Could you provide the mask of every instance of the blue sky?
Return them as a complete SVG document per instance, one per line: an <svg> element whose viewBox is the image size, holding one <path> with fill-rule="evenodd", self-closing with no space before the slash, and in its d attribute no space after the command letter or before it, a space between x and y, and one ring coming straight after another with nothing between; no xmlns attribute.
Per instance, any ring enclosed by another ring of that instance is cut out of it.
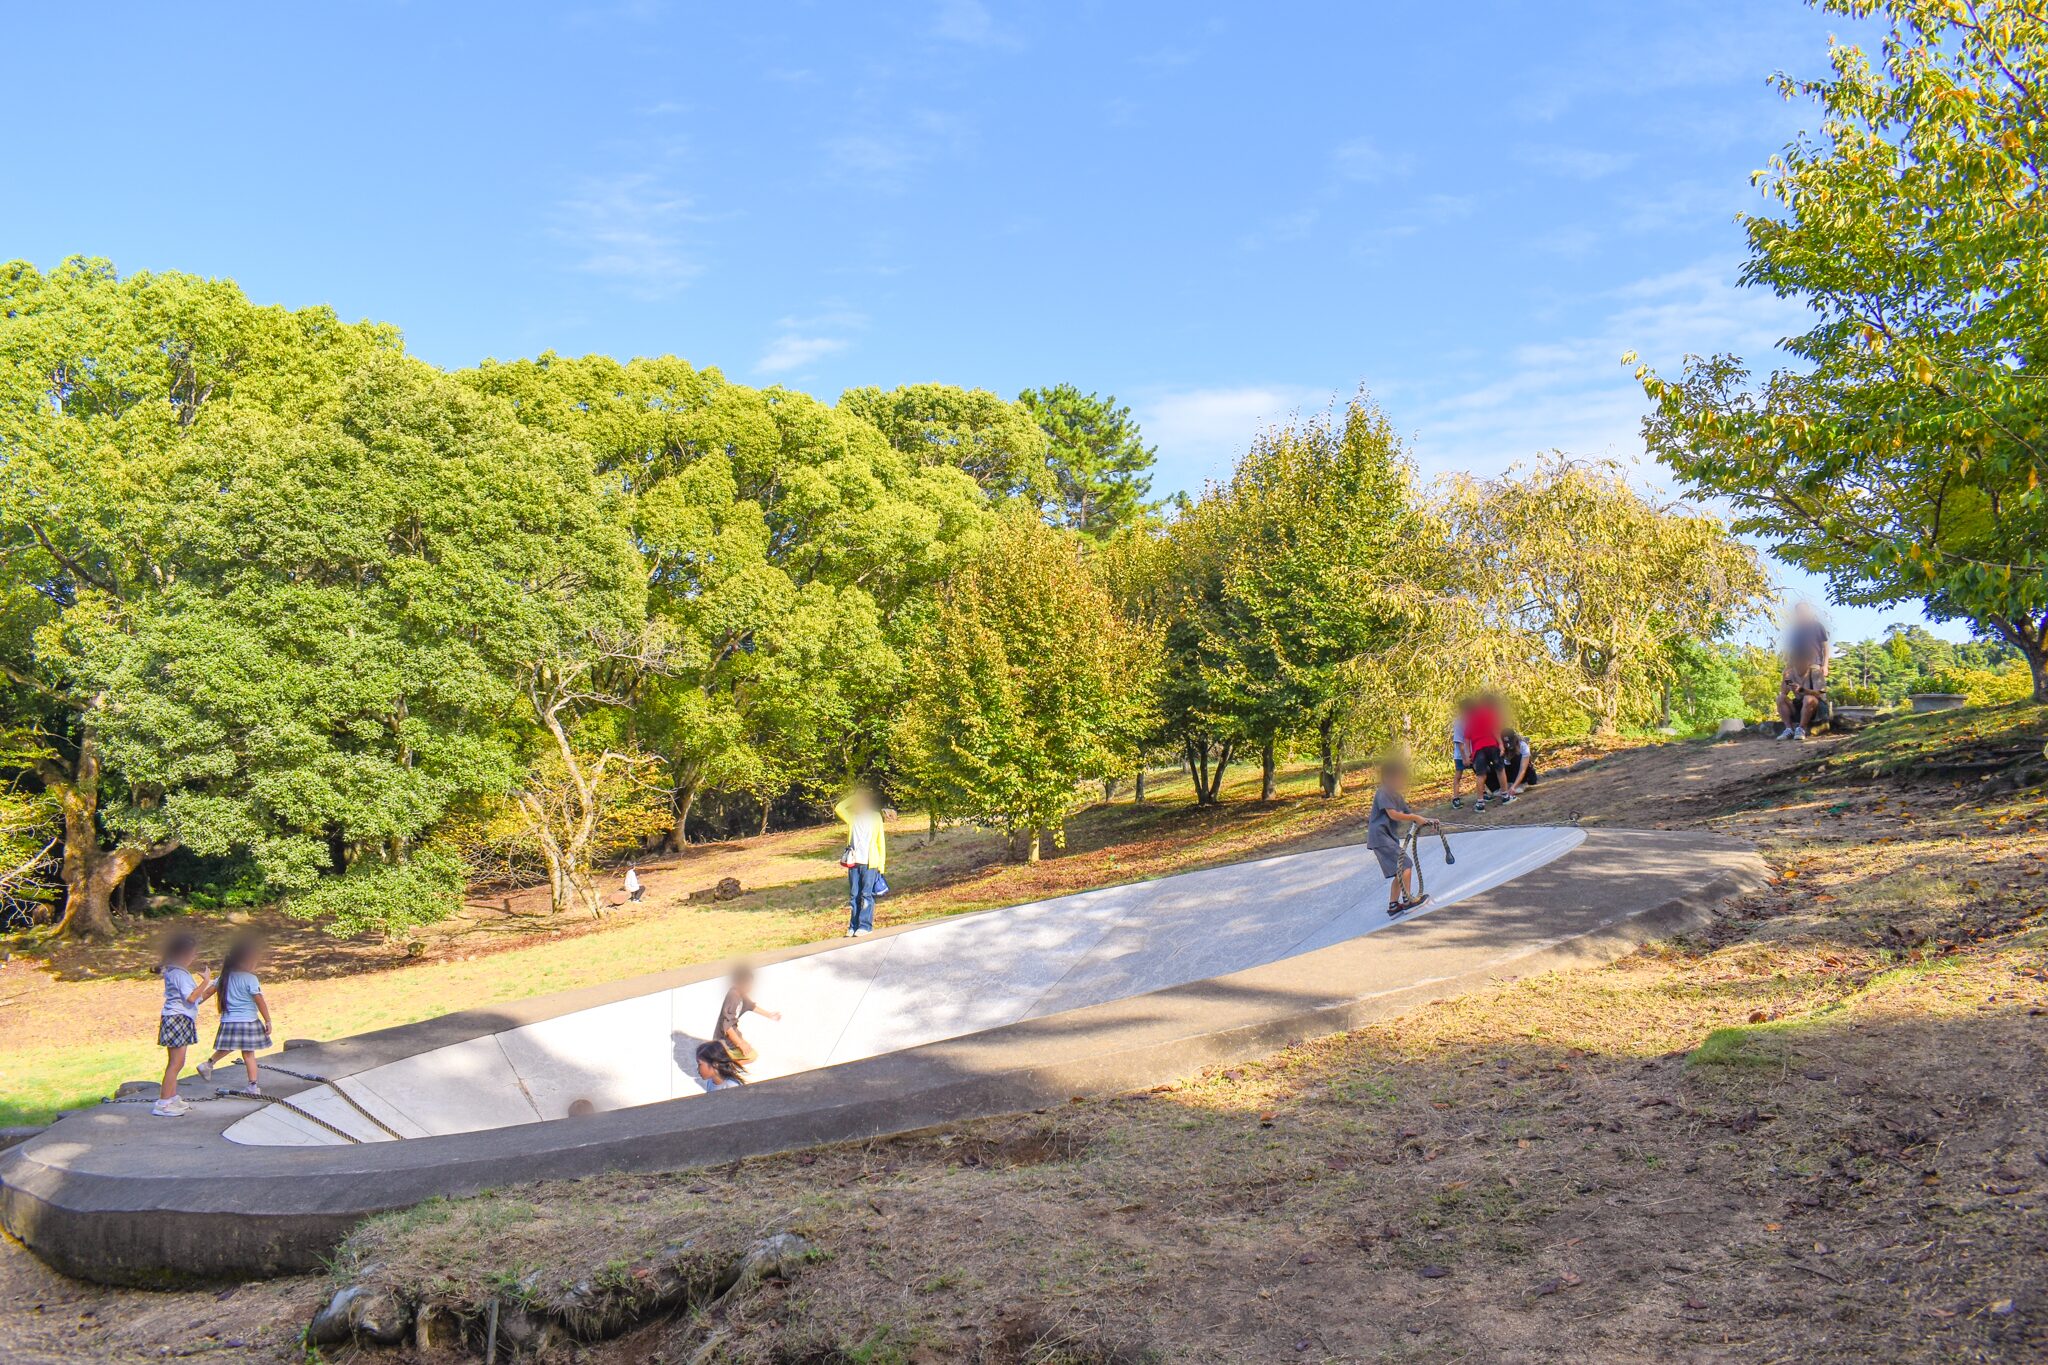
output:
<svg viewBox="0 0 2048 1365"><path fill-rule="evenodd" d="M1159 448L1162 491L1221 474L1257 424L1367 385L1410 437L1424 471L1496 471L1549 448L1638 460L1642 396L1618 358L1629 349L1668 369L1690 350L1762 354L1801 323L1797 308L1735 287L1749 174L1813 116L1765 85L1774 69L1820 74L1833 20L1791 0L1467 2L1460 5L916 2L720 5L643 0L615 5L134 6L85 30L55 5L13 15L11 85L0 98L24 140L0 203L0 253L48 265L73 252L108 256L124 270L173 268L235 278L254 298L397 322L415 353L448 367L539 352L676 353L748 383L783 383L832 399L846 386L936 380L999 390L1067 380L1130 402ZM1869 634L1916 611L1835 608L1837 636ZM1788 590L1817 595L1818 587L1781 569Z"/></svg>

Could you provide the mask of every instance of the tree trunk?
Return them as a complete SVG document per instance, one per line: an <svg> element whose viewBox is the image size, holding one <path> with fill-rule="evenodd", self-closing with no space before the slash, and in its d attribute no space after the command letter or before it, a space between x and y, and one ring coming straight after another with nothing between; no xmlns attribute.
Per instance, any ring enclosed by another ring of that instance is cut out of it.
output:
<svg viewBox="0 0 2048 1365"><path fill-rule="evenodd" d="M1136 772L1134 782L1134 804L1143 805L1146 799L1146 771L1141 765Z"/></svg>
<svg viewBox="0 0 2048 1365"><path fill-rule="evenodd" d="M757 833L757 837L765 837L769 826L772 807L768 802L763 801L761 816Z"/></svg>
<svg viewBox="0 0 2048 1365"><path fill-rule="evenodd" d="M1042 851L1041 852L1042 832L1037 828L1030 828L1025 831L1026 846L1025 851L1025 860L1027 864L1035 864L1041 861Z"/></svg>
<svg viewBox="0 0 2048 1365"><path fill-rule="evenodd" d="M1623 701L1622 677L1618 665L1610 662L1601 671L1597 685L1597 710L1593 718L1593 735L1597 738L1611 738L1619 734L1619 717Z"/></svg>
<svg viewBox="0 0 2048 1365"><path fill-rule="evenodd" d="M1105 804L1113 802L1118 780L1114 777L1106 777L1102 779L1103 793L1103 800Z"/></svg>
<svg viewBox="0 0 2048 1365"><path fill-rule="evenodd" d="M1208 755L1206 742L1199 744L1191 738L1184 741L1184 759L1189 772L1197 806L1207 805L1209 801L1207 778Z"/></svg>
<svg viewBox="0 0 2048 1365"><path fill-rule="evenodd" d="M1324 716L1318 724L1321 793L1326 799L1342 794L1342 775L1338 761L1334 716Z"/></svg>
<svg viewBox="0 0 2048 1365"><path fill-rule="evenodd" d="M168 853L177 846L174 841L157 848L126 844L111 850L101 850L97 814L101 771L94 729L89 719L82 731L78 757L69 772L52 762L39 763L38 770L46 789L58 796L64 827L62 874L66 889L65 910L54 931L63 938L110 940L115 934L112 911L114 895L129 875L148 857Z"/></svg>
<svg viewBox="0 0 2048 1365"><path fill-rule="evenodd" d="M936 813L936 808L934 805L928 812L928 828L924 843L927 848L935 843L939 828L939 819Z"/></svg>
<svg viewBox="0 0 2048 1365"><path fill-rule="evenodd" d="M677 853L683 852L687 845L686 826L697 792L697 783L693 780L679 791L676 804L676 812L673 826L668 837L668 842L672 850Z"/></svg>
<svg viewBox="0 0 2048 1365"><path fill-rule="evenodd" d="M1261 792L1260 801L1265 802L1274 801L1276 794L1276 756L1274 743L1269 739L1262 747L1260 754L1262 771Z"/></svg>
<svg viewBox="0 0 2048 1365"><path fill-rule="evenodd" d="M147 861L137 865L124 882L122 890L122 901L124 912L133 917L139 917L146 911L151 889L151 880L149 875Z"/></svg>
<svg viewBox="0 0 2048 1365"><path fill-rule="evenodd" d="M1216 751L1213 767L1208 767L1205 748L1205 767L1207 771L1206 781L1200 795L1200 803L1207 805L1220 805L1220 795L1226 771L1232 756L1233 744L1225 743Z"/></svg>

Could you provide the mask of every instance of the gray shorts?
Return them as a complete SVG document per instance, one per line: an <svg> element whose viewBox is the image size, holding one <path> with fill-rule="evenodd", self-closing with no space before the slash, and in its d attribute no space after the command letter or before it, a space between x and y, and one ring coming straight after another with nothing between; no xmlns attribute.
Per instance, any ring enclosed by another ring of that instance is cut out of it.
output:
<svg viewBox="0 0 2048 1365"><path fill-rule="evenodd" d="M1369 846L1378 859L1383 875L1391 879L1412 866L1411 860L1401 847L1372 842Z"/></svg>

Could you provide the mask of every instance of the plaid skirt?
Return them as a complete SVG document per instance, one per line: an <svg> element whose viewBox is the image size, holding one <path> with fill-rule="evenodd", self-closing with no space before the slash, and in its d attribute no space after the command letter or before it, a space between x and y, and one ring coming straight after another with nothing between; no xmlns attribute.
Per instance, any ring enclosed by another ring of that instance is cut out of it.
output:
<svg viewBox="0 0 2048 1365"><path fill-rule="evenodd" d="M158 1045L165 1048L196 1045L198 1041L196 1021L193 1017L177 1014L163 1014L160 1020Z"/></svg>
<svg viewBox="0 0 2048 1365"><path fill-rule="evenodd" d="M216 1051L257 1051L269 1048L272 1042L268 1028L261 1019L244 1021L234 1021L224 1020L220 1023L214 1046Z"/></svg>

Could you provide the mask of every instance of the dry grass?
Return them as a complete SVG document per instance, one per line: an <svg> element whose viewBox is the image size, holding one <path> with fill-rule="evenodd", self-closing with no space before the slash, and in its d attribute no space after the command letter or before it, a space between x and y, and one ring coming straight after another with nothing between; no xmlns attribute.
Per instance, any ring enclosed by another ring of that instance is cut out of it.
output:
<svg viewBox="0 0 2048 1365"><path fill-rule="evenodd" d="M1625 820L1655 790L1661 819L1756 839L1777 876L1693 938L1658 944L1603 969L1515 982L1153 1092L667 1177L611 1177L522 1188L374 1220L349 1242L338 1271L391 1284L458 1317L496 1298L618 1326L655 1281L785 1228L803 1233L819 1253L801 1274L704 1315L658 1315L574 1354L583 1361L693 1360L785 1362L1408 1361L2026 1361L2048 1352L2043 1216L2048 1172L2048 800L1968 772L1916 783L1877 761L1892 742L1939 751L1920 729L1820 752L1750 743L1626 754L1547 789L1591 819ZM0 1307L0 1337L77 1343L112 1358L153 1345L110 1326L70 1332ZM281 1314L324 1291L266 1285L246 1339L283 1354ZM1138 860L1119 843L1083 855Z"/></svg>
<svg viewBox="0 0 2048 1365"><path fill-rule="evenodd" d="M786 1227L813 1239L824 1259L721 1316L716 1359L736 1361L1483 1360L2023 1360L2048 1350L2048 1296L2039 1273L2048 1164L2048 810L2037 791L1985 797L1964 786L1853 780L1832 755L1700 822L1759 837L1780 875L1770 891L1735 905L1699 939L1657 945L1604 969L1517 982L1161 1091L674 1177L631 1177L538 1187L366 1226L344 1262L430 1297L527 1276L574 1286L603 1264L628 1277L686 1234L724 1246ZM584 1358L687 1360L715 1324L662 1318Z"/></svg>

